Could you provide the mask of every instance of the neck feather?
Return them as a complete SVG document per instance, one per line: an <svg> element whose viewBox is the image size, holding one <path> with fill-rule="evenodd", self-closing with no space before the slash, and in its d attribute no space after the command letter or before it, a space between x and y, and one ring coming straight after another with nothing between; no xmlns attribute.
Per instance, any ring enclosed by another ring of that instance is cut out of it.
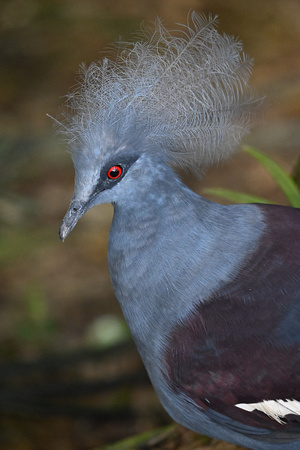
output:
<svg viewBox="0 0 300 450"><path fill-rule="evenodd" d="M149 354L155 352L159 354L172 327L190 313L197 303L202 302L223 285L229 282L233 273L237 272L244 262L242 255L254 251L252 243L260 236L263 226L257 207L252 205L227 206L211 203L188 189L170 169L166 169L134 191L134 195L125 201L115 204L115 211L109 239L109 264L111 277L115 292L142 357L148 369L153 359L147 360Z"/></svg>

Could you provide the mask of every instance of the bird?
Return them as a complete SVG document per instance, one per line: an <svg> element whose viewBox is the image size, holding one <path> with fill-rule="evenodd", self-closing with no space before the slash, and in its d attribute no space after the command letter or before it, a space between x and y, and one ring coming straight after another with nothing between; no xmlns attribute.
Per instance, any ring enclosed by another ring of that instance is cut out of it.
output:
<svg viewBox="0 0 300 450"><path fill-rule="evenodd" d="M87 66L82 65L78 84L68 96L59 123L66 140L75 168L74 195L58 232L63 242L84 214L97 204L112 203L114 211L108 242L108 263L112 285L136 345L160 402L174 421L198 433L256 450L295 450L300 448L300 209L280 205L252 204L218 204L198 195L182 181L181 168L201 178L209 167L229 158L239 147L242 138L248 133L260 103L249 84L253 62L243 51L242 43L235 37L218 32L218 16L205 16L194 11L189 13L186 23L170 33L159 18L150 26L144 26L136 42L117 42L115 59L104 58Z"/></svg>

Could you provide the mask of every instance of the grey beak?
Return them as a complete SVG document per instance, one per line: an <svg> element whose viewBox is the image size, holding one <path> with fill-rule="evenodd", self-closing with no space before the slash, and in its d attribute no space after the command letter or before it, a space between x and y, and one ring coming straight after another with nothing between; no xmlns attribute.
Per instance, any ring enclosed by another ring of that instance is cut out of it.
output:
<svg viewBox="0 0 300 450"><path fill-rule="evenodd" d="M61 223L59 230L59 237L63 242L66 238L71 232L76 225L80 218L83 216L87 209L86 206L86 202L81 202L74 200L72 200L68 210Z"/></svg>

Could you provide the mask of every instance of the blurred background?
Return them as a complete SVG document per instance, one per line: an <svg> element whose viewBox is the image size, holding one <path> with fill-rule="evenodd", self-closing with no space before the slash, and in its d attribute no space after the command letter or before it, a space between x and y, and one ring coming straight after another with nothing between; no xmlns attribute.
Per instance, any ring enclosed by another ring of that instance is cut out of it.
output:
<svg viewBox="0 0 300 450"><path fill-rule="evenodd" d="M0 449L79 449L102 448L127 437L173 423L161 407L148 381L138 355L132 343L110 283L106 257L109 228L113 209L109 204L96 208L86 214L63 245L58 238L58 227L67 209L73 190L73 167L62 138L56 136L52 121L46 114L56 117L63 97L75 83L80 62L90 63L108 54L109 44L120 38L133 40L142 20L146 24L153 22L158 14L169 29L175 28L174 23L185 23L188 10L219 15L220 30L238 37L243 41L245 52L255 59L252 85L266 101L258 122L244 142L257 147L278 162L286 171L295 175L300 145L300 0L112 0L0 0L0 265ZM186 176L190 185L200 194L206 187L223 187L262 196L278 203L287 204L286 199L276 184L259 164L247 154L240 152L229 161L209 171L201 183ZM138 448L228 448L223 444L208 440L199 441L193 434L177 428Z"/></svg>

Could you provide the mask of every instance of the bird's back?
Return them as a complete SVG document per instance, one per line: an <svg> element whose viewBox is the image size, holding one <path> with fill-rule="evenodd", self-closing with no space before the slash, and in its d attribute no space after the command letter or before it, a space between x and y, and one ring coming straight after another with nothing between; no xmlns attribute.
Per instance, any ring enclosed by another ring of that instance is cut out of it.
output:
<svg viewBox="0 0 300 450"><path fill-rule="evenodd" d="M253 426L258 428L258 438L266 443L278 444L298 439L298 444L291 444L291 448L299 448L300 444L300 283L300 210L286 207L259 205L266 226L255 249L238 272L232 274L232 280L214 292L206 300L195 305L188 319L174 328L166 353L166 364L168 381L175 392L185 392L187 398L206 411L207 415L220 424L228 424L234 430L239 430L247 435L247 426ZM263 437L259 434L259 430L271 430Z"/></svg>

